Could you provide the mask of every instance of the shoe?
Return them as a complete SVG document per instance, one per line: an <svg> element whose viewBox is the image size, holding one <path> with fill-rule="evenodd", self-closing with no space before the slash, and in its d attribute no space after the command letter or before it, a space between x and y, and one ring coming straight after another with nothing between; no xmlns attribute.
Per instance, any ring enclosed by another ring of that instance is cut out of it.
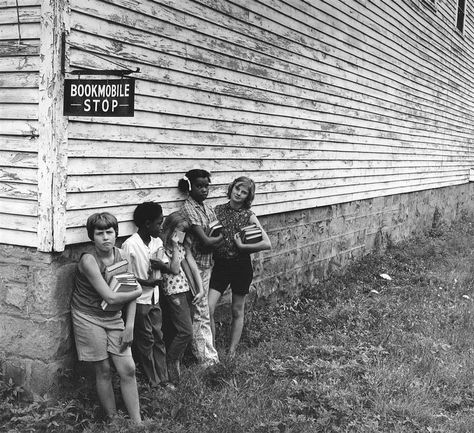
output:
<svg viewBox="0 0 474 433"><path fill-rule="evenodd" d="M219 360L207 360L201 364L202 367L206 369L207 368L215 366L219 364Z"/></svg>
<svg viewBox="0 0 474 433"><path fill-rule="evenodd" d="M177 388L173 383L169 382L163 382L160 384L165 390L172 391L176 391L177 389Z"/></svg>
<svg viewBox="0 0 474 433"><path fill-rule="evenodd" d="M168 371L169 383L173 384L174 386L179 384L181 372L180 371L180 363L179 359L174 361L167 361L167 367Z"/></svg>

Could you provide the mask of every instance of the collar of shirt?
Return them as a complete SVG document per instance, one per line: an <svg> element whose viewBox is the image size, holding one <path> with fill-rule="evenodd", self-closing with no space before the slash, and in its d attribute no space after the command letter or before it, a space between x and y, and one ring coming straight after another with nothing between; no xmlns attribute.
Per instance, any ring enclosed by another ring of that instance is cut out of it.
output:
<svg viewBox="0 0 474 433"><path fill-rule="evenodd" d="M198 202L193 198L190 195L188 198L189 203L196 209L202 212L207 216L208 211L210 208L210 206L208 206L203 202L202 204Z"/></svg>

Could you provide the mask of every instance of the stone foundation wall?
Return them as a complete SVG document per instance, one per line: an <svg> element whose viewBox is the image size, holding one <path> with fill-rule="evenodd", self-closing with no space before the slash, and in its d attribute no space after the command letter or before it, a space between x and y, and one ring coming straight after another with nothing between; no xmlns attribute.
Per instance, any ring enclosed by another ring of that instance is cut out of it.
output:
<svg viewBox="0 0 474 433"><path fill-rule="evenodd" d="M432 227L433 221L450 223L460 217L463 212L474 213L474 183L468 183L463 185L357 201L324 207L284 213L261 218L273 244L272 251L253 255L255 272L254 285L257 296L262 297L281 292L292 294L327 277L328 273L343 271L349 263L375 249L383 250L389 242L396 243Z"/></svg>
<svg viewBox="0 0 474 433"><path fill-rule="evenodd" d="M5 375L15 378L16 383L25 384L29 388L42 392L48 389L57 370L66 364L70 357L71 347L69 309L72 275L74 265L61 254L39 253L35 249L12 246L0 245L0 355Z"/></svg>
<svg viewBox="0 0 474 433"><path fill-rule="evenodd" d="M471 215L474 210L474 188L472 183L459 186L397 195L263 217L261 221L266 228L274 246L271 251L256 254L254 258L255 275L254 292L257 297L291 295L323 279L331 272L342 272L350 262L375 249L383 250L389 242L397 242L429 228L440 221L449 223L460 217L464 211ZM82 252L90 246L80 245L72 246L62 253L40 253L33 249L0 244L0 360L4 373L28 389L38 392L46 392L54 385L60 369L67 366L74 359L69 316L69 304L74 266Z"/></svg>

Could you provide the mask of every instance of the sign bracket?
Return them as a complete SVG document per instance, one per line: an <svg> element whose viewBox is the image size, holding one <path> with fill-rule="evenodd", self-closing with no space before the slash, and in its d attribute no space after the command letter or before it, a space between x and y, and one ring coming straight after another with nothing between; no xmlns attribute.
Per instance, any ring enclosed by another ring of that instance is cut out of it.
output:
<svg viewBox="0 0 474 433"><path fill-rule="evenodd" d="M68 72L68 74L80 76L85 75L103 75L124 76L140 72L140 68L136 68L136 70L116 70L112 69L108 70L99 70L87 69L75 70Z"/></svg>

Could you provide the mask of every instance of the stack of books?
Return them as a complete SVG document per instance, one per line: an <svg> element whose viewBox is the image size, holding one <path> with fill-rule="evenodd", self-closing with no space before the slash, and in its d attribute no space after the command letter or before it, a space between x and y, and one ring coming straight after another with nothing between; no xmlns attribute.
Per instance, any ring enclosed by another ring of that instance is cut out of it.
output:
<svg viewBox="0 0 474 433"><path fill-rule="evenodd" d="M217 220L210 222L209 225L209 236L212 237L217 237L222 231L223 227L221 223Z"/></svg>
<svg viewBox="0 0 474 433"><path fill-rule="evenodd" d="M243 243L246 244L251 244L256 243L262 241L262 229L255 224L253 224L242 228L240 232L240 237Z"/></svg>
<svg viewBox="0 0 474 433"><path fill-rule="evenodd" d="M112 276L109 283L110 288L115 292L130 292L136 290L139 286L139 285L134 274L127 272L122 273L118 274ZM117 311L123 308L123 304L116 304L112 305L108 304L104 299L101 304L101 306L104 311Z"/></svg>
<svg viewBox="0 0 474 433"><path fill-rule="evenodd" d="M127 260L123 259L113 264L106 267L104 276L107 283L110 284L110 281L113 275L125 273L127 273L129 265Z"/></svg>

